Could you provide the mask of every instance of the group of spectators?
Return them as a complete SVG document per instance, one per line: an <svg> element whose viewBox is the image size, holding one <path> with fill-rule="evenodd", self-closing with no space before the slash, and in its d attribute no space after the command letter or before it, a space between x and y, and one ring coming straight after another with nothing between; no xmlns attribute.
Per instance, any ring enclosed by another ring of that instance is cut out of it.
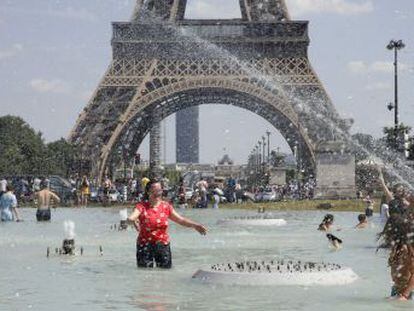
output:
<svg viewBox="0 0 414 311"><path fill-rule="evenodd" d="M262 186L253 188L252 192L256 195L261 193L265 191L269 192L275 192L277 199L282 201L287 200L306 200L313 199L315 193L316 183L315 179L310 179L303 183L296 180L293 180L283 185L276 185Z"/></svg>
<svg viewBox="0 0 414 311"><path fill-rule="evenodd" d="M44 177L28 176L19 176L5 177L5 176L0 179L0 192L5 193L7 187L12 188L18 202L22 202L24 203L32 201L34 197L34 193L40 191L42 184L49 184L49 179Z"/></svg>

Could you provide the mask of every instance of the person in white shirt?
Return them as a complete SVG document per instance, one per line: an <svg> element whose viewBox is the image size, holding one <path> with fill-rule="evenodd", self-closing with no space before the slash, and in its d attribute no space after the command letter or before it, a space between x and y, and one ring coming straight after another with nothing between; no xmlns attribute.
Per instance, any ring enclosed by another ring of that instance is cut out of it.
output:
<svg viewBox="0 0 414 311"><path fill-rule="evenodd" d="M0 198L2 194L6 192L7 182L8 181L4 178L3 177L0 181Z"/></svg>
<svg viewBox="0 0 414 311"><path fill-rule="evenodd" d="M387 203L386 196L384 195L381 200L380 211L380 218L382 223L386 223L390 215L389 212L389 206Z"/></svg>

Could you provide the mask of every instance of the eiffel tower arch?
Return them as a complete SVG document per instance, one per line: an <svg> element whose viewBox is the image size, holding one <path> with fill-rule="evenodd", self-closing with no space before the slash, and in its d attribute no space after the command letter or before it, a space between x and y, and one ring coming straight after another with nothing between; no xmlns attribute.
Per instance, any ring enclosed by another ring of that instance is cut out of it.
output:
<svg viewBox="0 0 414 311"><path fill-rule="evenodd" d="M138 0L130 22L113 22L113 36L112 41L113 59L87 106L81 113L70 135L70 140L79 146L91 158L91 174L101 179L111 164L119 160L119 154L126 152L133 156L146 135L150 134L150 160L155 168L158 164L160 155L159 132L159 122L168 116L181 110L203 104L228 104L249 110L270 122L284 137L292 150L297 150L301 169L307 173L316 174L319 197L337 196L348 197L354 195L355 189L353 156L349 152L346 142L350 126L350 121L341 119L308 60L307 50L309 45L308 21L291 21L284 0L240 0L241 19L221 20L193 20L185 19L186 0Z"/></svg>

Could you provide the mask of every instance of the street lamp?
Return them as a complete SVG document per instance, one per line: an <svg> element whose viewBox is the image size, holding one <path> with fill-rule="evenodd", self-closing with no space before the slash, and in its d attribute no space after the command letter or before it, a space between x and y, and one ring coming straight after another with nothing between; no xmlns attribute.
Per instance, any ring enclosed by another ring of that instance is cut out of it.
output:
<svg viewBox="0 0 414 311"><path fill-rule="evenodd" d="M262 141L259 140L258 142L259 148L259 165L261 164L262 160L262 153L261 155L262 151Z"/></svg>
<svg viewBox="0 0 414 311"><path fill-rule="evenodd" d="M259 157L260 159L259 154L259 150L260 150L258 145L256 145L255 148L255 165L256 163L255 172L255 186L259 185L258 184L259 167L260 163L259 164L259 160L260 162Z"/></svg>
<svg viewBox="0 0 414 311"><path fill-rule="evenodd" d="M266 148L266 140L265 136L262 136L263 152L263 163L267 162L266 161L266 154L265 156L266 152L265 150Z"/></svg>
<svg viewBox="0 0 414 311"><path fill-rule="evenodd" d="M267 137L267 144L268 148L267 157L267 163L271 162L270 161L270 136L271 132L270 131L266 131Z"/></svg>
<svg viewBox="0 0 414 311"><path fill-rule="evenodd" d="M394 103L390 103L386 106L390 111L394 108L394 113L395 141L396 147L397 145L397 140L399 124L398 93L398 51L404 48L405 44L400 40L391 40L387 47L388 50L394 50Z"/></svg>

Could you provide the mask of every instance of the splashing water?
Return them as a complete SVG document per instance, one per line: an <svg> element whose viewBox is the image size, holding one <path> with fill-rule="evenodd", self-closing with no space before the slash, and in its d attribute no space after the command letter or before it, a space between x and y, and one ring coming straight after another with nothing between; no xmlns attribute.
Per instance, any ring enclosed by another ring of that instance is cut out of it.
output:
<svg viewBox="0 0 414 311"><path fill-rule="evenodd" d="M126 221L128 217L128 214L127 209L124 209L119 211L120 220L122 221Z"/></svg>
<svg viewBox="0 0 414 311"><path fill-rule="evenodd" d="M64 231L65 239L74 239L75 235L75 223L72 221L69 220L64 222Z"/></svg>
<svg viewBox="0 0 414 311"><path fill-rule="evenodd" d="M414 169L409 167L397 152L393 151L385 146L379 150L369 150L357 141L353 139L345 129L339 126L334 117L339 117L327 114L323 114L315 107L313 107L300 98L294 95L293 92L287 92L282 86L280 82L281 77L266 75L256 69L251 65L239 59L227 50L207 40L202 38L191 30L190 28L180 27L170 22L161 20L155 16L152 17L155 22L161 22L179 36L185 40L190 40L194 41L198 44L196 48L203 52L208 51L211 55L216 55L238 65L244 71L247 76L264 82L267 89L293 101L300 112L308 116L314 120L319 120L323 119L324 125L328 126L332 134L332 140L336 140L336 136L356 150L362 150L372 157L380 158L384 163L383 167L393 179L404 184L414 192Z"/></svg>

